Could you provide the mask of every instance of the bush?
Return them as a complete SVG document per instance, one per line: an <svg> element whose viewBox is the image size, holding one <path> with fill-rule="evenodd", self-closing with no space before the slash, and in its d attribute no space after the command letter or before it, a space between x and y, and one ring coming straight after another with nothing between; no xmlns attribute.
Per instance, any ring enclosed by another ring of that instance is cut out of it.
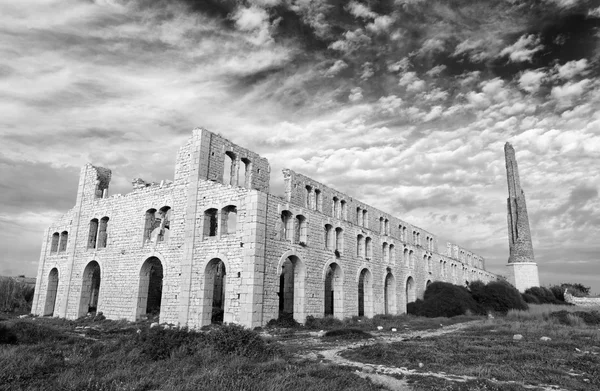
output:
<svg viewBox="0 0 600 391"><path fill-rule="evenodd" d="M154 361L162 360L170 357L173 351L180 349L184 346L189 347L188 351L191 355L191 346L192 342L196 342L203 339L204 335L194 332L190 332L186 329L165 329L161 327L155 327L144 330L137 334L136 345L141 349L141 353L147 358Z"/></svg>
<svg viewBox="0 0 600 391"><path fill-rule="evenodd" d="M63 340L71 339L61 331L46 325L36 324L30 321L23 320L15 322L10 328L17 337L18 343L23 344L37 344L43 342L65 341Z"/></svg>
<svg viewBox="0 0 600 391"><path fill-rule="evenodd" d="M538 299L539 304L562 304L556 297L554 293L549 288L543 287L531 287L526 290L525 293L534 296Z"/></svg>
<svg viewBox="0 0 600 391"><path fill-rule="evenodd" d="M600 325L600 313L597 311L593 311L589 312L581 311L569 312L565 310L551 312L550 317L558 320L559 323L567 325L577 325L575 318L579 319L585 323L585 324L594 326L596 325Z"/></svg>
<svg viewBox="0 0 600 391"><path fill-rule="evenodd" d="M515 287L505 282L497 281L493 281L487 284L478 284L472 283L470 286L471 292L475 301L487 312L492 311L505 314L511 309L524 310L529 308L523 299L519 291Z"/></svg>
<svg viewBox="0 0 600 391"><path fill-rule="evenodd" d="M293 314L282 312L277 319L270 319L266 326L269 327L292 328L299 328L300 324L293 318Z"/></svg>
<svg viewBox="0 0 600 391"><path fill-rule="evenodd" d="M565 301L564 294L564 290L561 286L555 285L549 288L550 290L553 294L556 300L562 303L566 302Z"/></svg>
<svg viewBox="0 0 600 391"><path fill-rule="evenodd" d="M360 329L352 328L346 328L342 329L337 329L331 330L325 333L323 337L325 338L346 339L366 339L373 338L372 335Z"/></svg>
<svg viewBox="0 0 600 391"><path fill-rule="evenodd" d="M256 332L238 325L230 324L211 330L207 335L207 341L216 351L226 354L233 354L243 356L254 359L267 360L280 353L279 345L267 342Z"/></svg>
<svg viewBox="0 0 600 391"><path fill-rule="evenodd" d="M344 323L340 320L336 318L331 316L327 316L322 318L316 318L312 316L306 316L305 327L309 329L315 329L319 330L326 329L338 328L342 327Z"/></svg>
<svg viewBox="0 0 600 391"><path fill-rule="evenodd" d="M563 283L559 286L561 286L563 293L565 289L568 289L568 293L574 296L575 297L585 297L589 296L589 293L591 288L590 287L586 287L581 284L577 283Z"/></svg>
<svg viewBox="0 0 600 391"><path fill-rule="evenodd" d="M461 315L468 313L475 314L479 314L483 313L482 309L474 299L466 288L448 283L439 281L431 283L426 289L423 301L415 304L411 311L414 310L416 315L430 317L451 317Z"/></svg>
<svg viewBox="0 0 600 391"><path fill-rule="evenodd" d="M15 279L8 277L0 277L0 311L9 312L19 311L20 312L29 312L31 309L31 305L33 297L34 288L24 283L16 281Z"/></svg>
<svg viewBox="0 0 600 391"><path fill-rule="evenodd" d="M17 336L8 326L1 324L0 325L0 345L5 344L16 344L17 342Z"/></svg>
<svg viewBox="0 0 600 391"><path fill-rule="evenodd" d="M524 301L529 304L540 304L540 301L537 296L531 294L525 293L521 294L521 295Z"/></svg>

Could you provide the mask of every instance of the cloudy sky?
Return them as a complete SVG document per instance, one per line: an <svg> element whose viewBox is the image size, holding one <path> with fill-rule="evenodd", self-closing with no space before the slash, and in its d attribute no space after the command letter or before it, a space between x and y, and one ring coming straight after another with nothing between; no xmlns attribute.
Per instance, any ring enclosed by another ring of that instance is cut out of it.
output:
<svg viewBox="0 0 600 391"><path fill-rule="evenodd" d="M282 192L282 167L292 168L485 256L489 270L503 274L508 256L506 209L507 186L502 145L508 141L514 144L528 205L535 250L542 283L581 282L600 294L600 64L600 2L596 0L355 0L184 0L174 1L78 0L10 0L0 2L0 187L0 275L36 274L43 231L52 221L74 205L79 168L87 162L113 169L110 194L129 192L133 176L151 180L172 179L176 151L196 126L206 127L270 159L272 186L274 193Z"/></svg>

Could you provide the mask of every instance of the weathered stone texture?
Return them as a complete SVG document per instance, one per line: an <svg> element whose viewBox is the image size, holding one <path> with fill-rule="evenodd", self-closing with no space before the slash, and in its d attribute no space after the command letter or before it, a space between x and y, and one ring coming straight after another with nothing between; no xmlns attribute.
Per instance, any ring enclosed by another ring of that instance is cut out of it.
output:
<svg viewBox="0 0 600 391"><path fill-rule="evenodd" d="M221 307L223 321L239 323L251 327L263 325L282 311L289 312L301 323L308 315L322 316L328 313L340 318L359 314L404 313L407 303L422 295L428 283L439 280L463 284L468 281L498 279L485 270L483 258L452 243L439 243L437 236L300 174L285 169L286 195L282 198L269 193L269 163L264 158L204 129L195 129L188 141L178 152L173 182L148 183L136 178L131 194L108 196L110 170L88 164L82 168L75 206L45 231L32 313L77 318L88 312L91 285L86 269L94 260L100 266L100 285L97 308L109 318L134 320L146 315L160 297L160 322L199 327L210 323Z"/></svg>
<svg viewBox="0 0 600 391"><path fill-rule="evenodd" d="M514 149L510 143L506 143L504 149L507 174L508 190L509 196L507 200L507 209L508 231L510 255L508 260L509 274L509 280L516 288L522 292L530 287L539 286L539 279L537 270L537 266L534 262L534 255L527 210L524 193L521 187L517 163ZM515 265L522 263L524 265Z"/></svg>

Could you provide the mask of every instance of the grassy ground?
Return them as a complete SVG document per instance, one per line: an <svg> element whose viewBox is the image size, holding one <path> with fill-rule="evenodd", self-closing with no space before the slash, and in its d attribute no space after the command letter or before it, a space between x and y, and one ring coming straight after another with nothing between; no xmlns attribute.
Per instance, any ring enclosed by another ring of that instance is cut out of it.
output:
<svg viewBox="0 0 600 391"><path fill-rule="evenodd" d="M236 327L219 328L206 333L173 330L149 329L147 325L108 321L94 322L87 321L71 322L63 320L39 319L16 319L0 321L0 367L0 390L202 390L374 390L379 389L368 381L357 376L347 369L306 362L290 362L278 344L266 341L253 332Z"/></svg>
<svg viewBox="0 0 600 391"><path fill-rule="evenodd" d="M389 344L382 343L351 350L341 354L346 358L358 361L412 369L420 371L445 372L450 374L474 376L480 379L486 387L479 388L472 384L468 389L465 385L432 378L415 377L415 389L446 389L450 390L473 389L494 389L493 384L485 379L496 379L502 381L517 381L526 384L553 384L572 390L600 390L600 325L589 325L577 320L571 325L560 324L558 320L549 316L551 312L563 310L565 308L544 306L532 306L529 312L511 313L505 318L490 319L481 325L471 327L458 333L423 339L415 339ZM505 385L498 389L522 389L517 385ZM521 334L524 338L519 341L512 340L515 334ZM550 337L551 341L540 341L543 336ZM581 308L566 307L573 311Z"/></svg>

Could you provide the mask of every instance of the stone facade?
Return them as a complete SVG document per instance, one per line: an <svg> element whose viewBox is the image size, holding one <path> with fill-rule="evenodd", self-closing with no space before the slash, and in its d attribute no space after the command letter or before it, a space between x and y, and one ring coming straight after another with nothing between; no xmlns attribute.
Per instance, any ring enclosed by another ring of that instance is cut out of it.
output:
<svg viewBox="0 0 600 391"><path fill-rule="evenodd" d="M507 212L509 244L510 254L507 267L509 268L509 280L520 292L524 292L527 288L539 286L539 281L537 265L534 261L534 256L529 223L527 210L525 196L520 184L520 180L516 158L514 149L510 143L506 143L504 148L506 165L509 196L507 200Z"/></svg>
<svg viewBox="0 0 600 391"><path fill-rule="evenodd" d="M576 297L567 292L569 291L567 290L564 291L565 302L578 306L585 307L600 307L600 297Z"/></svg>
<svg viewBox="0 0 600 391"><path fill-rule="evenodd" d="M75 206L54 223L44 234L32 313L74 319L93 311L102 311L107 318L134 320L160 312L160 322L199 327L215 321L235 322L249 327L262 326L283 312L290 313L301 323L308 316L332 315L341 318L357 315L372 316L379 313L405 313L407 303L421 297L428 283L438 280L462 284L475 280L490 281L499 278L485 270L483 258L452 243L441 243L435 235L291 170L284 170L286 192L283 198L269 193L270 166L266 159L204 129L195 129L191 137L178 153L173 181L150 183L135 178L130 194L107 196L111 170L89 165L82 167Z"/></svg>

